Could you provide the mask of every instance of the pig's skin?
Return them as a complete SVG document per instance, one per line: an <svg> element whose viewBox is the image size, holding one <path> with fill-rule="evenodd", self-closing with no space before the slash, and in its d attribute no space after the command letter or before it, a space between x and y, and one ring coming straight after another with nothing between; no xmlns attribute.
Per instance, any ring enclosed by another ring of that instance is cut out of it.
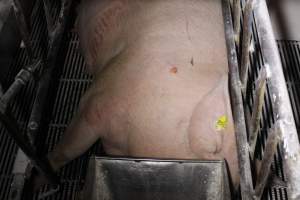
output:
<svg viewBox="0 0 300 200"><path fill-rule="evenodd" d="M140 157L189 159L206 159L210 160L226 158L234 183L238 183L237 155L232 116L230 106L228 87L228 70L223 21L220 0L87 0L82 3L77 23L82 50L88 64L88 70L95 75L94 83L82 99L79 110L60 142L49 156L50 163L56 170L88 149L97 139L101 138L107 154ZM229 122L227 127L221 131L216 129L215 124L219 117L227 115Z"/></svg>

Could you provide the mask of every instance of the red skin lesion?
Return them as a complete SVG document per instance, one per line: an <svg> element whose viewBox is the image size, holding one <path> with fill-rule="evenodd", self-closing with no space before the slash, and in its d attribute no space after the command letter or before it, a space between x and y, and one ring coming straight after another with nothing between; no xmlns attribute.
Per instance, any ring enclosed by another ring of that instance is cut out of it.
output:
<svg viewBox="0 0 300 200"><path fill-rule="evenodd" d="M170 69L170 73L175 74L177 74L178 70L178 68L177 67L173 67Z"/></svg>

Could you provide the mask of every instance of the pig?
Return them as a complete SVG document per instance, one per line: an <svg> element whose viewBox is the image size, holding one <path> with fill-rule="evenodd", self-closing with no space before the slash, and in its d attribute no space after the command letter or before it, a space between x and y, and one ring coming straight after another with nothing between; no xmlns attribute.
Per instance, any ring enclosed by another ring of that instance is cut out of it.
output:
<svg viewBox="0 0 300 200"><path fill-rule="evenodd" d="M56 171L83 153L100 138L107 155L122 156L149 158L170 159L214 160L224 159L227 161L233 184L237 185L239 181L237 156L235 135L228 86L228 64L221 4L221 0L82 0L80 5L77 23L77 27L82 53L86 61L88 72L94 75L93 83L81 100L78 111L60 141L48 156L50 164Z"/></svg>

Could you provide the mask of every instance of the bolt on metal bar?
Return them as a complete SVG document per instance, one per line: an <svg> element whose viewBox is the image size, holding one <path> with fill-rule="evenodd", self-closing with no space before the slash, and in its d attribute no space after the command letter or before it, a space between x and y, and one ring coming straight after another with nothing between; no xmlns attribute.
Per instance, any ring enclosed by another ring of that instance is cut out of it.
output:
<svg viewBox="0 0 300 200"><path fill-rule="evenodd" d="M9 135L13 138L16 143L29 158L33 161L35 165L45 176L52 184L59 184L59 179L57 176L46 158L39 158L36 152L28 141L24 138L16 121L11 116L9 112L4 113L2 109L0 112L0 119L3 124L8 131Z"/></svg>
<svg viewBox="0 0 300 200"><path fill-rule="evenodd" d="M274 116L279 123L279 127L281 135L280 140L281 154L282 152L284 174L287 181L287 186L288 199L295 200L300 198L300 145L290 101L282 66L272 27L270 18L265 0L258 0L254 8L254 12L258 36L261 44L261 48L264 62L270 66L270 76L268 79L268 87L272 101L272 105L274 112Z"/></svg>
<svg viewBox="0 0 300 200"><path fill-rule="evenodd" d="M277 146L280 140L280 133L279 124L275 123L274 127L272 128L269 134L264 152L263 160L261 161L261 165L259 169L258 170L258 174L256 182L255 193L255 198L257 199L261 199L264 190L268 180L270 174L272 161L277 150Z"/></svg>
<svg viewBox="0 0 300 200"><path fill-rule="evenodd" d="M11 85L7 91L0 97L0 101L4 104L3 105L7 106L12 99L16 96L23 86L25 86L27 83L32 77L34 73L41 65L41 61L39 60L33 64L25 67L26 68L21 69L19 73L16 75L15 80Z"/></svg>
<svg viewBox="0 0 300 200"><path fill-rule="evenodd" d="M241 25L240 23L241 13L240 0L233 0L233 9L234 15L233 13L234 27L235 41L237 44L238 47L240 43L240 31Z"/></svg>
<svg viewBox="0 0 300 200"><path fill-rule="evenodd" d="M26 51L31 61L34 57L32 45L30 39L30 32L28 27L23 9L19 0L13 0L12 3L14 11L17 21L21 35L23 41L25 45Z"/></svg>
<svg viewBox="0 0 300 200"><path fill-rule="evenodd" d="M252 33L252 29L253 15L252 10L253 12L253 0L248 0L246 3L244 11L243 22L242 33L243 31L242 43L241 70L240 75L242 84L245 89L246 86L247 78L250 59L249 51L250 49L250 45Z"/></svg>
<svg viewBox="0 0 300 200"><path fill-rule="evenodd" d="M234 33L231 15L230 8L229 0L222 0L223 7L223 14L225 30L225 35L226 39L228 60L229 70L229 83L231 102L233 114L235 129L236 140L237 146L238 160L240 175L240 181L241 195L243 200L252 200L254 195L250 163L249 152L249 148L247 140L246 128L244 112L243 101L241 93L241 83L239 75L237 56L235 45Z"/></svg>
<svg viewBox="0 0 300 200"><path fill-rule="evenodd" d="M259 73L259 75L256 86L253 105L253 110L250 123L249 132L249 138L250 154L252 158L254 157L254 153L259 129L261 116L264 100L266 89L267 74L266 70L263 66Z"/></svg>

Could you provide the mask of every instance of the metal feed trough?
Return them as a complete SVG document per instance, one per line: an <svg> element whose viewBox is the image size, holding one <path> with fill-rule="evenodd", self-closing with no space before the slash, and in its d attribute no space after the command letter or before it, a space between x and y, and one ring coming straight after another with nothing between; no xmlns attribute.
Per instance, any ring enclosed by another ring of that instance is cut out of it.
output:
<svg viewBox="0 0 300 200"><path fill-rule="evenodd" d="M119 199L126 200L136 200L141 199L146 200L157 199L166 200L170 199L177 200L190 199L188 200L208 199L221 200L230 199L231 197L225 163L221 161L204 161L168 160L153 160L114 158L97 157L90 160L83 198L83 199L98 200L104 199L109 200Z"/></svg>
<svg viewBox="0 0 300 200"><path fill-rule="evenodd" d="M269 188L277 187L279 199L300 199L300 171L299 142L279 54L272 30L265 0L219 0L222 4L229 63L231 102L235 124L240 174L240 198L245 200L266 198ZM53 171L45 158L39 155L35 146L36 137L42 134L43 117L42 113L48 106L47 101L51 88L52 77L62 44L63 33L67 31L66 25L69 18L74 18L71 11L71 0L53 1L44 0L36 2L33 17L44 16L36 26L39 33L44 29L48 38L47 51L43 53L43 47L36 42L37 35L33 34L19 0L13 0L14 11L26 53L27 64L19 63L23 66L8 88L3 87L0 98L0 119L6 130L0 134L9 134L20 148L14 161L13 176L3 193L0 182L0 197L4 199L22 199L28 191L24 187L27 183L28 174L27 167L29 160L55 185L59 184L59 179ZM89 194L91 199L132 199L142 196L146 199L152 199L148 195L155 195L161 199L194 199L198 198L213 199L229 199L230 195L226 170L223 162L146 160L102 158L91 159L87 177L86 185L91 185L85 194ZM10 106L28 84L34 85L37 91L33 93L31 112L25 124L19 124L13 115L14 111ZM41 199L55 195L66 189L63 182L61 189L51 189L35 195L34 198ZM271 170L274 163L281 173L276 176ZM73 199L74 195L62 197L58 196L54 199ZM161 172L161 176L153 177L149 171L157 173ZM69 61L76 55L67 53ZM71 37L70 42L74 41L78 43L77 37ZM165 175L169 177L168 181L164 180ZM72 52L72 48L67 51ZM80 176L80 180L85 179ZM77 65L83 66L83 63Z"/></svg>

